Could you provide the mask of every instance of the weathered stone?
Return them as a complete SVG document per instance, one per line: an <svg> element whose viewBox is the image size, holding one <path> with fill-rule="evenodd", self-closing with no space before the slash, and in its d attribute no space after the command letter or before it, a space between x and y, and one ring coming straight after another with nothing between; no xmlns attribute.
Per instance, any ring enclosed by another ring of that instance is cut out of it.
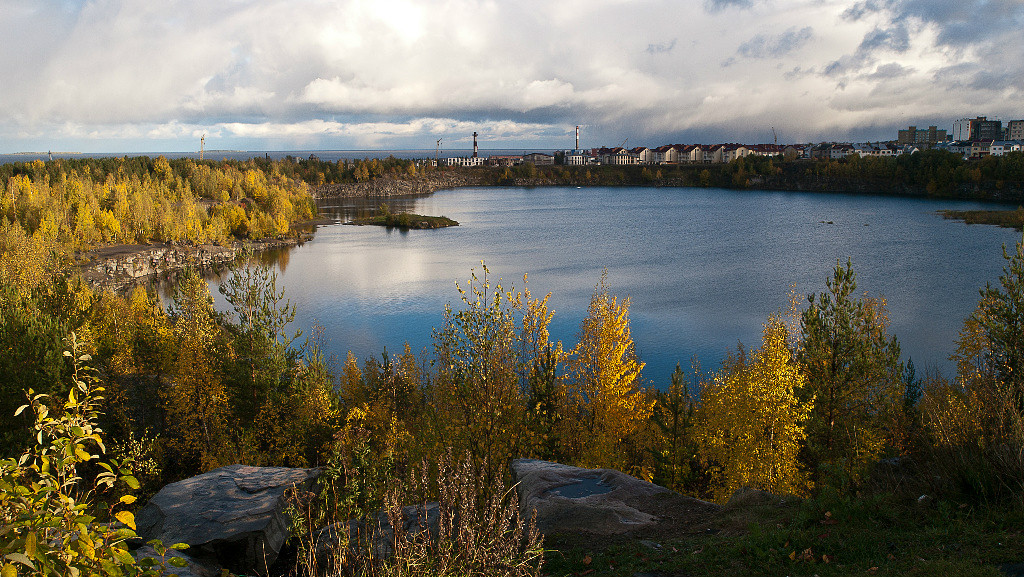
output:
<svg viewBox="0 0 1024 577"><path fill-rule="evenodd" d="M293 487L301 491L307 490L319 473L319 469L302 469L232 465L165 486L136 516L138 531L144 540L159 539L165 544L187 543L194 555L215 558L224 566L237 572L254 570L265 574L276 558L287 536L288 520L284 512L286 504L285 492Z"/></svg>
<svg viewBox="0 0 1024 577"><path fill-rule="evenodd" d="M665 488L610 469L587 469L538 460L521 459L513 462L512 467L520 500L520 508L526 519L536 510L538 529L543 533L590 533L608 535L627 533L659 524L659 503L671 503L673 510L692 505L694 510L715 510L717 506L694 499L683 497Z"/></svg>

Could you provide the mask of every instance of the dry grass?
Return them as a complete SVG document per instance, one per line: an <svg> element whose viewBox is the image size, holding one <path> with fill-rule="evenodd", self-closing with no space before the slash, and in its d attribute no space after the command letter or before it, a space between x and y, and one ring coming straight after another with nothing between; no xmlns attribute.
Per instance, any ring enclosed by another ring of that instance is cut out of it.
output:
<svg viewBox="0 0 1024 577"><path fill-rule="evenodd" d="M457 460L449 454L434 467L424 460L418 475L405 482L395 480L386 495L384 509L361 520L345 520L343 515L334 515L334 524L318 531L302 531L296 572L301 575L335 577L472 577L481 576L516 577L539 576L543 560L542 536L537 531L534 517L527 521L520 516L516 491L500 482L490 487L483 486L469 458ZM311 501L307 500L304 518L329 518L333 515L315 515L309 509ZM403 506L415 496L419 497L420 505ZM437 495L437 502L425 502L424 495Z"/></svg>

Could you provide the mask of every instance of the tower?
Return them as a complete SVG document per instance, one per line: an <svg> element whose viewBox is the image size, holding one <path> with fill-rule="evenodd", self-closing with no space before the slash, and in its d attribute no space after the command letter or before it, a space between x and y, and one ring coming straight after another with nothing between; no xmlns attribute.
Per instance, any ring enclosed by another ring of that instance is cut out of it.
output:
<svg viewBox="0 0 1024 577"><path fill-rule="evenodd" d="M201 143L200 158L201 162L203 159L204 161L205 138L205 133L201 138Z"/></svg>
<svg viewBox="0 0 1024 577"><path fill-rule="evenodd" d="M579 140L579 135L580 127L578 124L576 127L576 134L575 149L573 150L578 150L580 149Z"/></svg>
<svg viewBox="0 0 1024 577"><path fill-rule="evenodd" d="M478 133L474 131L473 136L473 152L472 157L477 159L478 155L478 145L477 141Z"/></svg>

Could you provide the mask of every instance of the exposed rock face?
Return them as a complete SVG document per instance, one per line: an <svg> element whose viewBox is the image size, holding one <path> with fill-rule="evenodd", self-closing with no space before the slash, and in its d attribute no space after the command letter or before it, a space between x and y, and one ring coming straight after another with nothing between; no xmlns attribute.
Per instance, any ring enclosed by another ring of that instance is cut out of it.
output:
<svg viewBox="0 0 1024 577"><path fill-rule="evenodd" d="M520 499L520 509L527 518L536 510L538 528L543 533L590 533L604 535L630 533L643 529L651 529L672 519L662 519L663 514L671 512L673 516L695 517L719 510L717 505L681 496L668 489L610 469L587 469L538 460L521 459L513 462L512 467Z"/></svg>
<svg viewBox="0 0 1024 577"><path fill-rule="evenodd" d="M136 516L139 535L145 540L159 539L165 544L188 543L190 555L216 558L220 564L236 572L255 570L265 575L275 560L288 534L288 520L284 512L286 491L294 486L300 491L308 489L319 473L319 469L302 469L232 465L165 486Z"/></svg>
<svg viewBox="0 0 1024 577"><path fill-rule="evenodd" d="M255 252L294 245L311 238L309 234L295 238L267 239L245 243L236 243L230 246L210 245L198 245L194 246L160 243L145 245L116 245L99 248L84 254L79 269L83 277L90 285L117 291L126 289L143 280L154 279L163 274L172 273L191 267L201 270L216 270L233 262L246 247Z"/></svg>

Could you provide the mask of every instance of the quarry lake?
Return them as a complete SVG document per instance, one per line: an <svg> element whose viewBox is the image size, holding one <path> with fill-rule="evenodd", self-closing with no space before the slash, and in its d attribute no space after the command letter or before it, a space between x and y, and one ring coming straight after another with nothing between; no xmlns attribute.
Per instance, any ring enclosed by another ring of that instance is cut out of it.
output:
<svg viewBox="0 0 1024 577"><path fill-rule="evenodd" d="M920 374L929 365L951 377L954 365L948 361L963 319L973 311L985 282L997 282L1003 266L1002 245L1012 247L1022 236L1014 230L944 220L936 210L992 207L979 203L849 195L677 188L483 188L445 190L423 197L386 199L392 209L459 220L460 227L402 232L381 227L329 225L319 227L313 240L291 250L266 255L279 269L279 285L299 311L294 325L308 335L314 322L325 327L326 351L343 360L350 350L360 359L400 352L407 341L415 352L432 351L432 328L442 326L445 303L461 307L456 281L463 285L483 260L494 278L521 289L525 273L534 297L551 292L552 337L571 349L596 283L606 267L611 293L631 299L631 328L647 381L664 388L677 361L687 368L695 355L706 369L717 369L725 354L739 343L759 348L762 326L770 314L789 308L789 295L824 291L837 261L852 260L860 291L887 298L891 333L900 339L904 359L913 358ZM342 199L320 202L323 215L344 221L381 204L381 199Z"/></svg>

